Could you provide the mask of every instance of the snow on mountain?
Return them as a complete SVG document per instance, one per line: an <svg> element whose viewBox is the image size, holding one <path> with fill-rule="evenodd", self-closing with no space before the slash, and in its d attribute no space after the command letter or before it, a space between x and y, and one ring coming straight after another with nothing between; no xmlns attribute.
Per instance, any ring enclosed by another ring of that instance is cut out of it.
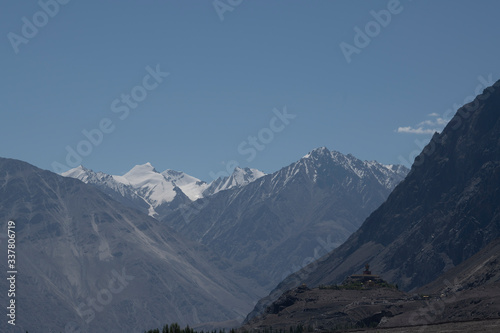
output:
<svg viewBox="0 0 500 333"><path fill-rule="evenodd" d="M171 210L181 205L227 189L243 186L265 175L260 170L245 168L246 169L236 168L231 176L217 180L209 184L185 173L168 169L160 173L149 162L142 165L136 165L128 172L122 176L116 175L110 175L100 172L95 172L82 166L77 167L61 174L64 176L78 179L84 182L95 186L118 201L141 210L152 216L160 219Z"/></svg>
<svg viewBox="0 0 500 333"><path fill-rule="evenodd" d="M209 185L207 183L185 173L173 170L168 169L161 173L167 180L172 182L178 187L188 196L190 200L194 201L203 197L203 193Z"/></svg>
<svg viewBox="0 0 500 333"><path fill-rule="evenodd" d="M265 175L266 174L261 171L256 169L247 168L241 169L243 168L236 167L233 173L233 182L230 186L239 186L247 184Z"/></svg>
<svg viewBox="0 0 500 333"><path fill-rule="evenodd" d="M67 171L61 174L62 176L66 177L75 178L87 183L88 180L91 173L95 173L81 165L73 169Z"/></svg>
<svg viewBox="0 0 500 333"><path fill-rule="evenodd" d="M128 172L122 176L110 175L100 172L95 172L82 166L77 167L62 174L63 176L76 178L86 183L94 185L118 201L141 210L156 218L161 219L171 211L179 206L201 198L210 196L222 191L243 187L266 175L261 171L256 169L236 167L230 176L215 180L209 184L185 173L168 169L160 173L149 163L141 165L136 165ZM334 151L330 151L323 146L310 152L297 162L273 175L273 188L279 189L301 171L314 182L323 181L317 177L328 170L336 173L341 172L340 168L348 173L344 178L346 183L357 183L356 179L364 181L376 181L387 189L391 189L407 175L408 169L400 165L383 165L375 161L362 161L351 155L347 155Z"/></svg>
<svg viewBox="0 0 500 333"><path fill-rule="evenodd" d="M154 207L156 207L164 203L170 202L176 197L175 184L167 180L164 176L154 169L154 167L149 162L145 164L134 166L131 170L124 175L120 177L115 176L114 179L125 184L133 187L137 192L140 195Z"/></svg>
<svg viewBox="0 0 500 333"><path fill-rule="evenodd" d="M134 166L129 172L122 176L114 175L110 175L100 172L95 172L82 166L77 167L61 174L62 176L74 178L78 179L88 184L92 184L115 199L129 206L135 207L146 212L151 216L156 217L158 214L155 209L163 204L172 202L178 194L178 190L175 189L175 184L169 181L162 175L156 171L150 163L145 163L147 164Z"/></svg>
<svg viewBox="0 0 500 333"><path fill-rule="evenodd" d="M128 181L122 176L116 176L110 175L100 172L95 172L82 166L79 166L61 174L62 176L74 178L78 179L85 183L90 184L98 188L103 192L107 194L117 201L128 206L136 208L150 215L154 215L154 208L143 196L139 195L134 187L130 185Z"/></svg>
<svg viewBox="0 0 500 333"><path fill-rule="evenodd" d="M330 151L323 146L312 151L306 155L298 162L300 166L302 162L305 165L306 173L308 173L308 169L316 170L313 165L319 166L323 163L331 161L336 165L341 167L345 170L355 175L360 179L366 179L373 177L382 185L388 189L392 189L405 178L409 171L409 169L402 165L384 165L376 161L362 161L350 154L346 155L336 151Z"/></svg>
<svg viewBox="0 0 500 333"><path fill-rule="evenodd" d="M118 176L113 176L100 172L95 172L82 166L79 166L61 174L62 176L67 177L75 178L80 180L85 183L95 185L99 185L97 187L108 188L118 193L123 196L127 196L133 199L138 199L140 198L135 191L131 186L120 181L115 178Z"/></svg>
<svg viewBox="0 0 500 333"><path fill-rule="evenodd" d="M237 187L241 187L246 185L266 175L266 174L261 171L257 169L236 167L231 175L232 176L217 179L212 182L203 193L204 196L208 196L226 190Z"/></svg>

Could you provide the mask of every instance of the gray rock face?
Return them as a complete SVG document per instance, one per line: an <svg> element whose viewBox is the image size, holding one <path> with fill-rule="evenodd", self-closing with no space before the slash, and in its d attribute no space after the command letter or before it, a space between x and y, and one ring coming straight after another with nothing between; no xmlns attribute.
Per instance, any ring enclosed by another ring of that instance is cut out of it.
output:
<svg viewBox="0 0 500 333"><path fill-rule="evenodd" d="M459 109L457 113L441 134L436 134L418 157L406 179L397 186L385 203L380 206L346 242L326 257L291 276L284 281L265 299L260 302L250 316L255 316L283 292L303 282L311 286L322 284L340 283L347 275L355 273L367 262L382 275L385 280L396 283L404 290L411 290L422 286L434 280L441 274L468 259L500 235L500 81L488 88L471 103Z"/></svg>
<svg viewBox="0 0 500 333"><path fill-rule="evenodd" d="M393 187L405 177L407 169L401 166L385 166L375 162L363 162L350 155L346 155L323 148L319 148L306 155L299 161L274 173L259 178L242 187L238 187L217 193L207 198L202 199L167 216L163 221L189 238L208 246L225 258L237 263L238 272L254 279L268 290L288 275L330 251L346 240L349 235L357 229L365 218L386 199Z"/></svg>
<svg viewBox="0 0 500 333"><path fill-rule="evenodd" d="M448 294L452 292L458 292L478 290L484 290L488 287L496 285L500 288L500 238L497 238L476 254L459 265L449 270L430 283L417 290L422 294L439 294L443 293Z"/></svg>
<svg viewBox="0 0 500 333"><path fill-rule="evenodd" d="M157 327L165 323L177 321L184 324L242 319L250 309L250 304L261 292L243 277L234 275L229 264L202 245L186 240L164 224L136 210L124 206L93 187L75 179L67 178L42 170L20 161L0 158L0 219L1 231L0 244L3 253L7 253L7 240L5 236L8 220L15 220L16 244L16 299L17 311L16 330L34 332L140 332L149 327ZM0 280L0 290L5 292L9 289L8 281L4 278ZM7 257L0 261L0 269L6 273ZM1 320L0 331L8 332L6 320Z"/></svg>

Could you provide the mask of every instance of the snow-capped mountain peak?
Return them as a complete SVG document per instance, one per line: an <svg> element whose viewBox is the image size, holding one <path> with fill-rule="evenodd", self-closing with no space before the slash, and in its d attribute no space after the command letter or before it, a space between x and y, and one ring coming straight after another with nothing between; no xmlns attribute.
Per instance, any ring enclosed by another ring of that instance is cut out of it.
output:
<svg viewBox="0 0 500 333"><path fill-rule="evenodd" d="M299 162L307 175L316 182L319 168L326 168L332 170L340 170L339 167L357 178L366 180L370 179L374 179L386 188L391 189L404 178L409 171L407 168L401 165L384 165L376 161L363 161L350 154L345 155L336 151L330 151L325 147L321 147L313 150L303 157ZM297 169L295 173L299 171Z"/></svg>
<svg viewBox="0 0 500 333"><path fill-rule="evenodd" d="M114 177L115 180L124 184L132 186L136 190L138 194L144 198L154 207L156 207L164 203L170 202L176 197L175 184L170 182L149 163L134 166L131 170L122 176Z"/></svg>
<svg viewBox="0 0 500 333"><path fill-rule="evenodd" d="M168 181L172 181L173 182L178 186L186 185L189 184L199 182L206 183L195 177L189 175L183 172L175 171L176 170L167 169L161 173Z"/></svg>
<svg viewBox="0 0 500 333"><path fill-rule="evenodd" d="M229 177L220 178L212 182L205 191L202 195L208 196L224 190L226 190L237 187L241 187L246 185L266 175L265 173L259 170L246 167L244 168L236 167L233 172Z"/></svg>
<svg viewBox="0 0 500 333"><path fill-rule="evenodd" d="M190 200L194 201L203 197L203 190L204 192L209 185L207 183L195 177L189 175L183 172L168 169L161 173L166 179L174 184L182 190Z"/></svg>
<svg viewBox="0 0 500 333"><path fill-rule="evenodd" d="M209 184L197 178L182 172L169 169L159 173L150 162L134 167L122 176L110 175L100 172L95 172L82 166L77 167L62 174L67 177L71 177L96 186L113 197L114 199L143 210L152 216L161 219L174 209L180 206L204 197L209 197L219 192L235 188L241 188L263 177L265 173L257 169L236 167L230 176L217 179ZM305 177L317 184L331 184L331 179L342 178L348 182L368 184L372 182L378 182L386 188L391 189L405 177L409 170L402 165L384 165L374 161L362 161L350 154L346 155L336 151L330 151L324 146L311 151L300 160L274 174L273 179L277 181L273 186L276 190L299 177Z"/></svg>
<svg viewBox="0 0 500 333"><path fill-rule="evenodd" d="M149 163L134 166L130 171L123 175L123 177L131 182L137 183L144 179L156 174L159 174L152 165L148 162Z"/></svg>
<svg viewBox="0 0 500 333"><path fill-rule="evenodd" d="M265 175L266 174L261 171L256 169L247 168L249 167L244 168L236 167L233 172L232 177L234 182L234 186L241 186L249 183Z"/></svg>
<svg viewBox="0 0 500 333"><path fill-rule="evenodd" d="M87 182L84 180L88 179L88 178L91 173L95 173L93 171L86 168L81 165L79 166L62 173L62 176L67 177L75 178L80 180L84 182Z"/></svg>
<svg viewBox="0 0 500 333"><path fill-rule="evenodd" d="M303 159L305 159L317 157L324 155L328 155L332 153L325 147L320 147L313 150L304 156L303 155Z"/></svg>
<svg viewBox="0 0 500 333"><path fill-rule="evenodd" d="M202 193L209 186L206 183L185 173L172 170L167 170L160 174L150 162L143 164L134 166L132 169L123 175L110 175L100 172L97 173L82 166L77 167L62 174L64 176L78 179L86 183L94 185L115 199L127 205L141 209L145 212L154 217L161 218L167 213L181 204L196 200L203 197Z"/></svg>

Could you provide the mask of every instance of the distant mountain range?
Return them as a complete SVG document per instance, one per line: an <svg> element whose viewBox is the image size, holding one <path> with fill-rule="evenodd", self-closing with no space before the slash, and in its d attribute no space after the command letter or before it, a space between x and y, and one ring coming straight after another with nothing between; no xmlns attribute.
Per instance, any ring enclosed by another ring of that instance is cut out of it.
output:
<svg viewBox="0 0 500 333"><path fill-rule="evenodd" d="M351 155L344 155L323 147L314 150L296 162L274 173L237 181L243 170L237 169L229 179L214 182L211 186L222 184L230 190L219 191L171 213L162 221L189 238L208 246L223 257L235 263L239 273L252 278L269 290L286 276L330 251L346 240L349 235L357 229L365 218L385 200L393 188L406 176L408 169L399 165L383 165L377 162L362 161ZM246 186L233 186L244 182Z"/></svg>
<svg viewBox="0 0 500 333"><path fill-rule="evenodd" d="M172 227L190 239L208 246L223 257L235 263L239 273L254 279L268 291L284 278L343 243L361 224L364 219L385 200L394 187L403 180L409 170L401 165L384 165L374 161L362 161L351 155L347 155L321 147L310 152L297 162L269 175L255 169L237 167L229 177L219 178L209 184L182 172L167 170L160 173L149 163L138 165L122 176L110 175L90 170L81 166L64 173L63 176L75 178L98 188L119 202L142 211Z"/></svg>
<svg viewBox="0 0 500 333"><path fill-rule="evenodd" d="M431 283L430 290L443 290L439 286L444 280L437 280L443 273L452 272L448 279L454 279L471 286L480 286L485 280L498 281L498 260L488 255L473 256L490 244L490 250L499 248L494 241L500 237L500 80L495 85L486 89L472 102L460 108L441 134L436 133L415 161L408 176L394 190L383 204L370 215L359 229L344 243L328 255L286 278L269 296L260 301L248 318L253 318L265 312L266 308L284 292L305 283L310 287L326 284L340 283L349 275L361 272L366 262L386 280L399 285L404 291L412 291ZM460 269L469 271L468 275L452 269L470 258L475 258Z"/></svg>
<svg viewBox="0 0 500 333"><path fill-rule="evenodd" d="M222 191L227 190L234 188L238 188L246 185L266 175L261 171L256 169L236 167L233 172L229 177L218 178L208 185L207 188L203 191L202 196L207 197Z"/></svg>
<svg viewBox="0 0 500 333"><path fill-rule="evenodd" d="M188 204L196 200L231 188L243 186L265 174L261 170L236 168L231 176L218 179L209 184L185 173L168 169L160 173L149 163L138 165L122 176L110 175L100 172L95 172L82 166L77 167L61 174L64 176L78 179L84 182L95 186L116 200L130 207L136 208L159 220L183 204Z"/></svg>

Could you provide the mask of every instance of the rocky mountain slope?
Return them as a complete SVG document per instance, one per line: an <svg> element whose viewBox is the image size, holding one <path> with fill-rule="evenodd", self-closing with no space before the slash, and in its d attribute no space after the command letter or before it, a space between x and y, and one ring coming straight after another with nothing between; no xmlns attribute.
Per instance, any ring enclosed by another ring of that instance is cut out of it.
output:
<svg viewBox="0 0 500 333"><path fill-rule="evenodd" d="M482 288L500 283L500 238L492 242L482 250L459 265L451 269L440 276L437 279L421 288L416 292L423 294L437 294L448 293L452 290L459 292L482 287Z"/></svg>
<svg viewBox="0 0 500 333"><path fill-rule="evenodd" d="M223 257L239 264L240 273L255 279L269 290L283 278L338 246L356 229L369 214L383 202L390 192L406 175L407 169L402 166L387 166L374 162L362 161L351 155L346 155L323 148L317 148L298 161L272 174L262 176L242 187L236 187L199 200L168 215L163 221L189 238L208 246Z"/></svg>
<svg viewBox="0 0 500 333"><path fill-rule="evenodd" d="M229 264L202 245L185 239L168 227L134 209L126 207L95 188L75 179L63 177L20 161L0 158L0 218L3 234L7 229L7 221L15 221L17 272L16 281L17 329L36 333L43 327L43 332L138 332L149 326L157 326L166 322L196 323L242 319L249 310L250 305L260 292L258 287L243 277L234 275ZM0 290L8 291L9 281L4 278L0 280ZM7 254L7 240L4 234L0 239L1 247ZM7 259L0 261L0 269L6 273ZM1 320L0 331L7 331L7 320Z"/></svg>
<svg viewBox="0 0 500 333"><path fill-rule="evenodd" d="M441 134L436 134L418 157L406 179L397 186L385 203L370 215L359 229L341 246L328 255L287 278L266 298L260 301L248 318L262 313L267 306L285 291L303 283L310 286L338 283L348 275L359 272L364 263L370 262L373 267L377 267L383 278L397 284L404 290L412 290L429 283L445 272L465 261L500 236L500 145L500 81L488 88L472 102L460 108Z"/></svg>
<svg viewBox="0 0 500 333"><path fill-rule="evenodd" d="M496 318L500 318L500 239L496 239L479 252L459 265L446 272L430 283L415 291L418 295L429 295L428 301L409 312L410 307L406 307L405 311L400 311L393 316L386 318L380 326L385 328L410 324L415 325L425 325L443 322L454 322L470 320L478 320Z"/></svg>

